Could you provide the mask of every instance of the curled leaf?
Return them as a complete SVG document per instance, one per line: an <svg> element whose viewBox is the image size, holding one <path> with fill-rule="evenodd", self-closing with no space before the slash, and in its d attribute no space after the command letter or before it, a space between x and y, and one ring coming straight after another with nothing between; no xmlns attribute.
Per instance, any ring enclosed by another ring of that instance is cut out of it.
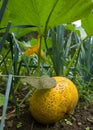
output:
<svg viewBox="0 0 93 130"><path fill-rule="evenodd" d="M56 86L56 82L54 78L46 76L37 77L31 76L29 76L27 77L23 79L22 78L22 82L26 82L27 83L33 87L37 89L47 89L52 88Z"/></svg>

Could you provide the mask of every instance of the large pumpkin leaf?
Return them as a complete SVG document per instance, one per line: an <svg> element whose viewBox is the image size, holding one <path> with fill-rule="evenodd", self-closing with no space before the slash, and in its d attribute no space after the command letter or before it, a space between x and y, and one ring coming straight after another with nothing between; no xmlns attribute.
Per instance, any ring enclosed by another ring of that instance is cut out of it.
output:
<svg viewBox="0 0 93 130"><path fill-rule="evenodd" d="M87 17L83 19L82 20L82 26L85 30L88 36L93 36L93 13L89 13L91 14Z"/></svg>
<svg viewBox="0 0 93 130"><path fill-rule="evenodd" d="M23 0L9 0L7 6L6 10L1 23L1 27L6 26L8 21L12 21L12 25L34 25L38 26L38 29L39 33L45 33L43 32L48 30L48 29L61 24L71 22L82 18L89 14L91 9L92 9L93 5L93 1L91 0L50 0ZM25 30L28 31L30 30Z"/></svg>

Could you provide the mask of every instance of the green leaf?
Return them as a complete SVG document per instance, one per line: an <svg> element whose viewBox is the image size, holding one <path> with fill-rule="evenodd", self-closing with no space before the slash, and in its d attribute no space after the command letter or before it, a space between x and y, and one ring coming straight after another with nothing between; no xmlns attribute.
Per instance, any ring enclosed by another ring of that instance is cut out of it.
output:
<svg viewBox="0 0 93 130"><path fill-rule="evenodd" d="M1 27L2 27L6 26L8 21L12 21L12 25L34 25L39 27L35 28L34 29L34 30L38 30L38 32L42 34L49 29L53 27L61 24L70 22L78 20L88 15L90 12L93 6L93 1L91 0L64 0L43 0L18 0L20 1L14 0L9 0L7 6L7 7L5 11L4 16L1 23ZM23 32L19 30L18 29L17 33L19 32L19 34L28 32L32 29L30 28L28 29L24 29L24 31ZM13 29L12 31L14 31Z"/></svg>
<svg viewBox="0 0 93 130"><path fill-rule="evenodd" d="M87 17L83 19L82 20L82 26L85 30L88 36L92 36L93 34L93 28L92 30L93 26L93 13L89 13L91 14Z"/></svg>
<svg viewBox="0 0 93 130"><path fill-rule="evenodd" d="M86 127L85 130L90 130L90 127Z"/></svg>
<svg viewBox="0 0 93 130"><path fill-rule="evenodd" d="M78 31L75 26L76 25L71 24L67 24L66 26L65 24L65 29L70 30L73 32L78 33L76 34L80 35L79 29Z"/></svg>
<svg viewBox="0 0 93 130"><path fill-rule="evenodd" d="M72 24L68 24L64 26L66 27L65 28L68 30L72 30L70 31L74 32L80 36L83 41L87 36L86 32L85 32L84 28L83 28L80 26L78 27Z"/></svg>
<svg viewBox="0 0 93 130"><path fill-rule="evenodd" d="M3 129L5 125L5 118L8 104L9 96L10 91L11 87L12 79L12 75L10 74L8 78L6 89L6 91L5 96L3 109L2 113L2 117L1 121L0 130L4 130Z"/></svg>
<svg viewBox="0 0 93 130"><path fill-rule="evenodd" d="M0 22L1 22L5 9L8 1L6 0L4 0L3 3L0 1L1 3L0 4L1 8L0 9Z"/></svg>
<svg viewBox="0 0 93 130"><path fill-rule="evenodd" d="M18 122L17 127L16 125L17 129L18 129L22 127L22 122Z"/></svg>
<svg viewBox="0 0 93 130"><path fill-rule="evenodd" d="M27 77L23 79L22 78L22 82L25 82L29 84L33 87L37 88L38 89L45 89L52 88L56 86L56 82L54 78L46 76L37 77L31 76L29 76Z"/></svg>
<svg viewBox="0 0 93 130"><path fill-rule="evenodd" d="M0 52L1 52L3 47L8 35L10 27L11 27L11 23L7 23L9 24L7 25L5 33L1 41L0 42Z"/></svg>
<svg viewBox="0 0 93 130"><path fill-rule="evenodd" d="M72 122L66 119L65 120L66 124L72 126Z"/></svg>
<svg viewBox="0 0 93 130"><path fill-rule="evenodd" d="M0 108L4 103L4 95L0 93Z"/></svg>

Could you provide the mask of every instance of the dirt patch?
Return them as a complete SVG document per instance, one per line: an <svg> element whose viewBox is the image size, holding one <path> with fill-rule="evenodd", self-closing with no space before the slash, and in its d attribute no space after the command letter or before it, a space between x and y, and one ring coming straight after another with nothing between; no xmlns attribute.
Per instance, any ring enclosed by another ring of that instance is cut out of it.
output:
<svg viewBox="0 0 93 130"><path fill-rule="evenodd" d="M10 113L10 118L8 114L9 119L6 120L5 126L5 130L70 130L68 129L75 130L93 130L93 103L91 104L87 104L82 107L81 105L78 105L75 112L74 113L74 114L69 116L69 117L54 124L48 125L44 125L40 124L34 120L30 113L31 112L29 112L27 107L22 108L21 115L20 114L19 118L15 116L16 114L15 115L15 110L12 110Z"/></svg>
<svg viewBox="0 0 93 130"><path fill-rule="evenodd" d="M15 106L13 104L9 103L8 105L7 114L7 118L5 122L5 129L3 130L93 130L93 103L89 104L86 104L85 101L80 99L78 105L75 110L74 114L72 115L71 115L65 119L55 123L56 124L47 125L43 125L34 120L30 113L28 109L28 106L23 104L21 107L21 110L20 115L18 118L16 115ZM19 98L21 100L25 96L27 92L22 90L20 91L18 92L17 99ZM0 117L1 119L2 112L2 108L0 108ZM22 91L22 94L21 92Z"/></svg>

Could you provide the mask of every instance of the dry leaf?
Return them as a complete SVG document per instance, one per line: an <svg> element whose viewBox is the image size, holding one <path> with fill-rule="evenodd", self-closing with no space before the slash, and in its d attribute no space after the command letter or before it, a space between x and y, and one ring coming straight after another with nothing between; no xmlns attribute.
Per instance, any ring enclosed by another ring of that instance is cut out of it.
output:
<svg viewBox="0 0 93 130"><path fill-rule="evenodd" d="M45 89L52 88L56 86L56 82L54 78L46 76L37 77L31 76L29 76L27 77L23 79L22 78L22 82L25 82L29 84L33 87L37 88L38 89Z"/></svg>
<svg viewBox="0 0 93 130"><path fill-rule="evenodd" d="M56 86L56 82L54 78L46 76L42 76L40 79L40 84L42 88L51 88Z"/></svg>

